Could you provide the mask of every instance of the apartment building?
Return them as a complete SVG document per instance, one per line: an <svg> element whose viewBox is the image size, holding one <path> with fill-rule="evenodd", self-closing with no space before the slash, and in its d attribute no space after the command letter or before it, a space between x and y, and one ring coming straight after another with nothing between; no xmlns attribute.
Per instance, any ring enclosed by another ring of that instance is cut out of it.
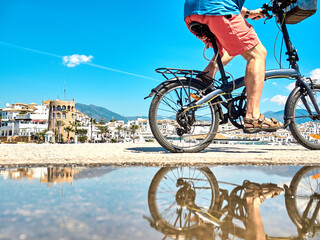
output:
<svg viewBox="0 0 320 240"><path fill-rule="evenodd" d="M48 120L49 108L48 104L44 103L41 105L34 103L29 104L17 103L12 104L6 104L6 107L1 109L0 137L1 141L30 141L33 136L47 129L48 129Z"/></svg>

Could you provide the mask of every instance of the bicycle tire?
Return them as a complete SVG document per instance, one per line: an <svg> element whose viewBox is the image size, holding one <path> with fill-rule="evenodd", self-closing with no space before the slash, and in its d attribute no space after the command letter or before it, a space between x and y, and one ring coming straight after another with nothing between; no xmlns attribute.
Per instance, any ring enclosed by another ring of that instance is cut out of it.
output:
<svg viewBox="0 0 320 240"><path fill-rule="evenodd" d="M199 223L189 227L174 226L166 217L165 211L161 211L161 207L165 205L161 202L164 198L164 191L167 187L169 191L168 193L169 197L174 204L175 205L170 205L170 211L172 210L173 214L178 214L177 193L178 195L179 188L171 178L175 178L176 181L179 177L183 178L184 170L187 177L188 173L189 173L188 179L193 179L190 175L193 168L193 178L195 179L201 175L205 178L198 182L202 188L206 186L210 187L210 193L201 189L196 193L197 198L194 200L198 206L204 205L208 202L201 202L201 193L207 197L205 198L212 197L209 200L208 212L213 215L217 212L220 206L219 201L220 201L219 188L218 183L214 175L210 169L206 167L195 168L189 167L162 167L155 175L151 182L148 193L148 204L150 213L154 221L165 235L184 236L188 236L199 227ZM203 185L206 180L209 184ZM176 190L176 194L172 195L174 190ZM193 184L198 184L194 179ZM171 202L169 200L168 206ZM199 198L200 202L197 202ZM197 188L197 185L194 186Z"/></svg>
<svg viewBox="0 0 320 240"><path fill-rule="evenodd" d="M199 96L205 88L200 82L194 81L186 78L181 80L170 83L161 88L154 97L151 103L149 111L149 117L150 127L154 137L160 145L169 151L174 153L181 152L193 153L202 151L211 143L215 136L219 125L219 112L216 105L209 103L194 111L194 116L192 116L194 123L189 125L191 134L188 132L181 135L178 131L183 131L182 128L177 119L177 114L181 109L184 106L188 105L192 99L189 95L192 93ZM161 128L164 121L171 122L170 130ZM207 88L206 93L209 91Z"/></svg>
<svg viewBox="0 0 320 240"><path fill-rule="evenodd" d="M288 214L293 223L299 228L301 229L304 227L303 224L305 222L302 216L304 209L299 205L303 204L306 205L309 200L310 196L315 193L315 190L319 195L320 191L320 182L316 179L310 179L311 176L320 175L320 166L307 166L300 169L295 175L292 180L290 184L290 194L286 194L285 198L285 202ZM320 214L318 214L317 221L318 222L315 226L314 224L315 230L320 231ZM312 211L307 217L313 214Z"/></svg>
<svg viewBox="0 0 320 240"><path fill-rule="evenodd" d="M316 120L312 119L310 115L306 109L306 107L303 103L304 100L311 109L312 113L317 113L313 106L309 97L306 92L302 89L298 90L292 98L289 108L289 114L291 121L289 125L290 130L292 134L299 144L311 150L320 150L320 120ZM320 107L320 86L316 85L313 89L318 106Z"/></svg>

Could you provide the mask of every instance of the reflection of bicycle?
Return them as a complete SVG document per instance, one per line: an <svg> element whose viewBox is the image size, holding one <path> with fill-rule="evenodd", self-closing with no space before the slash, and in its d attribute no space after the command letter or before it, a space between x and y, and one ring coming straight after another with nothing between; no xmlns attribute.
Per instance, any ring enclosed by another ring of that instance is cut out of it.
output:
<svg viewBox="0 0 320 240"><path fill-rule="evenodd" d="M161 168L154 177L150 185L148 197L148 201L151 218L147 218L152 226L166 236L175 239L214 239L218 237L221 239L232 239L236 237L241 239L245 239L246 230L247 210L244 197L247 181L242 185L236 185L234 189L229 194L228 190L220 189L217 180L209 168L175 167L170 168ZM278 238L267 236L267 239L301 239L312 238L319 229L319 204L320 185L318 180L320 177L320 167L307 167L300 170L295 176L291 182L290 187L285 186L286 192L285 197L287 210L290 217L297 227L299 236L298 237Z"/></svg>
<svg viewBox="0 0 320 240"><path fill-rule="evenodd" d="M310 167L304 167L298 171L291 182L290 187L285 186L286 190L286 205L288 212L289 216L298 228L299 232L303 235L307 233L312 236L316 232L320 231L320 216L319 212L320 206L320 166L312 166Z"/></svg>
<svg viewBox="0 0 320 240"><path fill-rule="evenodd" d="M221 76L220 80L215 80L212 86L208 86L195 78L201 72L193 70L162 68L155 70L164 76L167 80L152 90L148 97L154 96L149 111L150 126L154 136L161 146L172 152L198 152L206 148L212 141L216 135L220 118L221 123L231 122L236 128L244 128L243 120L246 109L246 93L245 88L238 96L231 92L244 86L244 77L239 78L228 82L228 76L224 70L219 54L215 62L217 62ZM283 35L286 46L290 68L265 71L266 79L285 78L296 80L296 86L289 96L285 106L284 127L289 127L294 138L303 146L310 149L320 149L320 118L319 99L320 83L313 79L307 78L301 74L297 63L299 59L296 51L292 46L286 26L284 8L288 5L286 0L274 0L272 6L265 4L263 8L268 20L275 16L281 25L280 30ZM214 36L206 25L198 24L193 25L192 31L197 32L199 36L206 36L210 39L216 53L218 52ZM227 113L223 113L222 106L226 109Z"/></svg>

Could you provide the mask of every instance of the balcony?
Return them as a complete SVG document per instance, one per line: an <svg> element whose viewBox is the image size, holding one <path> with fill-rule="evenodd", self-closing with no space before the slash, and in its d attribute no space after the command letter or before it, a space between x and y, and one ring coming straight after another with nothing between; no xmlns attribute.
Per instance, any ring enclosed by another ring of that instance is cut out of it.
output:
<svg viewBox="0 0 320 240"><path fill-rule="evenodd" d="M16 116L15 119L20 120L30 120L31 118L31 114L20 114Z"/></svg>

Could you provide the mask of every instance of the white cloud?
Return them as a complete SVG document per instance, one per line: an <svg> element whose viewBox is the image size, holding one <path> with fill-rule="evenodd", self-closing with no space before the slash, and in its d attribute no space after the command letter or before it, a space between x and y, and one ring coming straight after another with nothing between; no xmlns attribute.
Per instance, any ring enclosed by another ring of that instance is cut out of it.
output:
<svg viewBox="0 0 320 240"><path fill-rule="evenodd" d="M309 73L311 73L311 78L314 79L320 79L320 68L316 68L318 69L315 69Z"/></svg>
<svg viewBox="0 0 320 240"><path fill-rule="evenodd" d="M279 105L285 105L287 98L287 96L277 95L273 97L273 99L272 97L270 101L278 104Z"/></svg>
<svg viewBox="0 0 320 240"><path fill-rule="evenodd" d="M63 59L63 64L69 67L74 67L82 63L87 63L92 61L93 57L92 55L87 56L85 55L74 54L70 56L64 56Z"/></svg>
<svg viewBox="0 0 320 240"><path fill-rule="evenodd" d="M270 98L266 98L261 101L262 103L268 101L269 99Z"/></svg>
<svg viewBox="0 0 320 240"><path fill-rule="evenodd" d="M296 82L294 82L290 83L287 87L286 85L286 90L287 88L290 92L291 91L295 88Z"/></svg>

